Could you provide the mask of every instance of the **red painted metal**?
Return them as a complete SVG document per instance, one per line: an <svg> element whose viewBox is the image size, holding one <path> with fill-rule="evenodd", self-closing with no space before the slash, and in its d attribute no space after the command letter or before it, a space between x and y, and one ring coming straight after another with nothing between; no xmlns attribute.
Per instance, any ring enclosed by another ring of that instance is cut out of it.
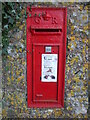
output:
<svg viewBox="0 0 90 120"><path fill-rule="evenodd" d="M30 7L27 7L27 99L28 107L64 107L64 93L65 75L65 68L66 50L66 37L67 19L67 9L65 8L51 8L43 7L37 8L39 7L32 7L30 10ZM43 82L41 81L42 67L42 54L58 54L58 60L57 65L58 63L57 72L57 82ZM45 48L45 47L50 46L51 48L51 52L48 52L46 53Z"/></svg>

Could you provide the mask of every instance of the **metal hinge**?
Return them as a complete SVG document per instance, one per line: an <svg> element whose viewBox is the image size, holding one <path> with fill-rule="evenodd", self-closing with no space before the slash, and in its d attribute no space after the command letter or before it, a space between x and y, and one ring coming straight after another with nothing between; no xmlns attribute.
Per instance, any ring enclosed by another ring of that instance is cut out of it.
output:
<svg viewBox="0 0 90 120"><path fill-rule="evenodd" d="M28 54L29 53L31 54L33 53L28 50L26 50Z"/></svg>

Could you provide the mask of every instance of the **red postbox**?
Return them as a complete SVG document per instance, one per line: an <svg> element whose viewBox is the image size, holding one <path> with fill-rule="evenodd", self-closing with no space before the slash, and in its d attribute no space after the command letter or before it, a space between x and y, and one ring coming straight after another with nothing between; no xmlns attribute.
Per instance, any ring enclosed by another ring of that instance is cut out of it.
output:
<svg viewBox="0 0 90 120"><path fill-rule="evenodd" d="M67 9L65 8L55 8L39 7L41 8L35 7L31 7L33 8L27 7L27 99L28 107L64 107L64 93L65 73L65 69L66 49L66 32L67 24L66 26L67 20Z"/></svg>

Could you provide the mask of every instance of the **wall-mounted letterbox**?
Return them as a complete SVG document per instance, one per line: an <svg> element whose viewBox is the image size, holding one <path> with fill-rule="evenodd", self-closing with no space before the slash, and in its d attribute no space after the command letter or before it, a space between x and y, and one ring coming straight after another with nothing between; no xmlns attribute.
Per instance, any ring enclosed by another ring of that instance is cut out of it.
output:
<svg viewBox="0 0 90 120"><path fill-rule="evenodd" d="M64 107L64 89L65 69L66 49L66 31L67 25L66 27L67 15L66 8L53 8L39 7L41 8L35 7L31 7L33 8L27 7L27 99L28 107Z"/></svg>

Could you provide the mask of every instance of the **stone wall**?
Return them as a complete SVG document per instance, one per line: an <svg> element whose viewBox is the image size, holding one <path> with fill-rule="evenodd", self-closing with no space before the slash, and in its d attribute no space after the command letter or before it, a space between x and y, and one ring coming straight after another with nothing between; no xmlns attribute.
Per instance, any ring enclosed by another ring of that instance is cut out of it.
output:
<svg viewBox="0 0 90 120"><path fill-rule="evenodd" d="M18 3L20 4L22 9L20 11L22 15L22 17L18 20L20 21L16 21L16 25L12 30L8 31L9 42L8 49L7 47L8 54L4 56L2 52L3 59L4 58L2 62L2 74L3 72L2 81L2 93L3 91L2 100L2 118L87 118L88 116L88 90L87 92L88 84L88 33L89 35L88 28L88 3L56 3L58 2L52 3L42 3L38 2L40 3ZM26 62L26 19L25 15L26 7L27 5L31 5L41 7L39 6L56 7L62 7L66 6L67 8L67 48L66 63L65 84L64 108L27 108L27 103L26 98L27 90L26 69L27 69Z"/></svg>

